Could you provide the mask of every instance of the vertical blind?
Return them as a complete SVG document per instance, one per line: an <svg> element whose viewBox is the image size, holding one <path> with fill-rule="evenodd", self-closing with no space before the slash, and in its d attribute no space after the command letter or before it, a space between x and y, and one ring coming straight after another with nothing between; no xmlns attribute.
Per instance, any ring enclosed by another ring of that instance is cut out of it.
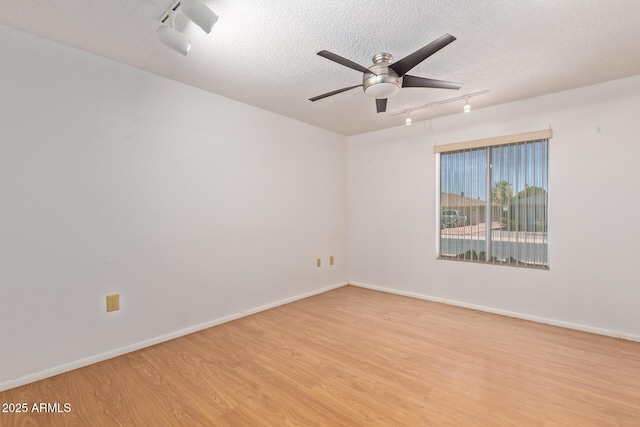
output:
<svg viewBox="0 0 640 427"><path fill-rule="evenodd" d="M548 166L550 130L512 136L510 143L508 137L436 147L440 157L440 224L439 257L486 263L543 268L548 268Z"/></svg>

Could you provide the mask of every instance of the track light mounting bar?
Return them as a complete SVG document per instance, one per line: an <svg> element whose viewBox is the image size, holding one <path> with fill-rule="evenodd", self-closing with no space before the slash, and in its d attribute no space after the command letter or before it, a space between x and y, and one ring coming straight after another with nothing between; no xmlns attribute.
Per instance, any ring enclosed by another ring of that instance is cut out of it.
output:
<svg viewBox="0 0 640 427"><path fill-rule="evenodd" d="M448 99L440 101L429 103L424 105L403 110L388 114L391 116L399 115L402 114L406 114L418 110L428 108L435 106L457 101L462 100L466 100L469 98L486 94L491 90L485 90L483 91L477 92Z"/></svg>
<svg viewBox="0 0 640 427"><path fill-rule="evenodd" d="M171 12L175 12L180 5L181 1L180 0L176 0L165 11L161 16L160 21L161 23L165 23L169 17Z"/></svg>

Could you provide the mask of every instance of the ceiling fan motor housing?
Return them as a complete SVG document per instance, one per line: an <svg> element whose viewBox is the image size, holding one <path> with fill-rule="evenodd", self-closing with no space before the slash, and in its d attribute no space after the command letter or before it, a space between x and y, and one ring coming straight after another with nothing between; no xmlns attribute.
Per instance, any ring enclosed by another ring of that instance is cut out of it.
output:
<svg viewBox="0 0 640 427"><path fill-rule="evenodd" d="M393 70L389 66L393 58L389 53L381 53L373 56L373 65L368 68L372 73L365 73L363 76L363 87L365 94L377 99L385 99L396 95L399 91L402 85L402 78Z"/></svg>

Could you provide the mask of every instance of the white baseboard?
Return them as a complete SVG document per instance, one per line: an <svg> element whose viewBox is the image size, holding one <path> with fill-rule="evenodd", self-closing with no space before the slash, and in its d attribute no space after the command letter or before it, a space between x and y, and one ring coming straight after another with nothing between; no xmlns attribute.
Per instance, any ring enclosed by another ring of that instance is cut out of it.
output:
<svg viewBox="0 0 640 427"><path fill-rule="evenodd" d="M536 322L591 333L632 341L640 342L640 336L631 334L584 325L520 313L457 301L415 293L361 283L349 281L350 285L378 291L400 295L435 302L487 312Z"/></svg>
<svg viewBox="0 0 640 427"><path fill-rule="evenodd" d="M0 383L0 392L27 384L112 358L186 335L221 324L292 302L319 294L347 285L347 282L343 282L267 304L227 316L219 318L200 324L166 334L123 347L98 354L82 359L30 374L24 376L16 379L3 382Z"/></svg>

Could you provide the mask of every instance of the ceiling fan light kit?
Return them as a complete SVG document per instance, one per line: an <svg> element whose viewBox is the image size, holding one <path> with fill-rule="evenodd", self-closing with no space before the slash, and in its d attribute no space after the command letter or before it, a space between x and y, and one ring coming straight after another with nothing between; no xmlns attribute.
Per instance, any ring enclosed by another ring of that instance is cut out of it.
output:
<svg viewBox="0 0 640 427"><path fill-rule="evenodd" d="M390 63L393 58L390 54L384 53L375 55L372 59L373 64L369 69L372 73L365 73L363 77L363 88L366 95L378 99L385 99L396 95L399 91L402 84L402 78L393 70L389 67Z"/></svg>
<svg viewBox="0 0 640 427"><path fill-rule="evenodd" d="M161 24L156 33L158 40L168 47L181 54L185 55L189 52L191 44L188 36L179 32L175 29L175 16L176 10L180 7L184 15L197 25L208 34L218 19L218 16L200 0L176 0L171 5L162 15L160 19Z"/></svg>
<svg viewBox="0 0 640 427"><path fill-rule="evenodd" d="M356 85L330 92L311 98L310 101L315 101L350 90L357 87L362 87L366 95L376 98L376 108L378 113L386 112L387 99L397 94L401 88L410 87L451 89L456 90L461 88L463 84L414 76L406 74L410 70L435 53L457 39L450 34L446 34L402 59L392 63L393 57L387 53L381 53L374 56L372 60L373 64L368 68L328 51L324 50L317 53L318 55L347 67L363 73L363 85Z"/></svg>

